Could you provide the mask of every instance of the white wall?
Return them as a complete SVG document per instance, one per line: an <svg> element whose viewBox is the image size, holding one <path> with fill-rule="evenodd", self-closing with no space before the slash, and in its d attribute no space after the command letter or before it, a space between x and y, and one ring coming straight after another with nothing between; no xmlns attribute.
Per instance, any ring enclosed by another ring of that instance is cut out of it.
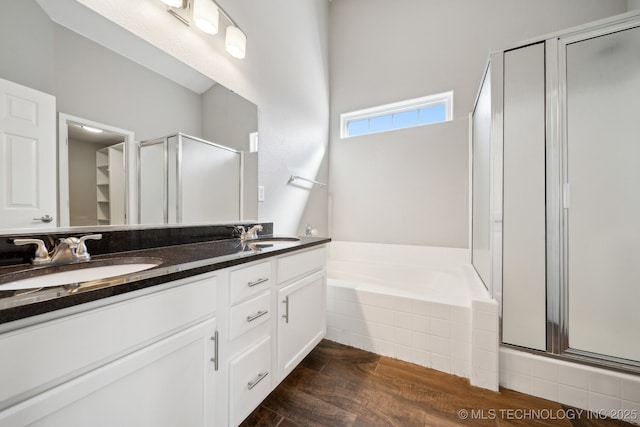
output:
<svg viewBox="0 0 640 427"><path fill-rule="evenodd" d="M3 59L0 63L0 77L56 96L56 107L57 111L134 131L138 140L158 137L180 131L199 136L202 132L202 101L199 95L180 85L53 22L34 0L23 0L19 2L8 2L0 15L0 50Z"/></svg>
<svg viewBox="0 0 640 427"><path fill-rule="evenodd" d="M489 52L513 46L519 41L626 11L628 0L567 0L563 1L463 0L335 0L330 4L331 151L330 162L331 236L337 240L459 247L468 247L468 191L467 114L472 108ZM452 122L343 140L339 140L339 115L345 112L440 92L455 90L454 101L454 118Z"/></svg>
<svg viewBox="0 0 640 427"><path fill-rule="evenodd" d="M58 111L135 132L136 140L141 141L180 132L200 136L202 132L202 103L201 96L157 74L102 46L59 25L54 25L55 55L53 74L55 78L55 92Z"/></svg>
<svg viewBox="0 0 640 427"><path fill-rule="evenodd" d="M250 151L249 134L258 130L257 113L256 105L243 98L239 97L227 88L215 83L215 85L202 94L202 134L204 139L239 150Z"/></svg>
<svg viewBox="0 0 640 427"><path fill-rule="evenodd" d="M637 9L640 9L640 0L627 0L628 2L628 9L629 11Z"/></svg>
<svg viewBox="0 0 640 427"><path fill-rule="evenodd" d="M251 93L246 94L248 98L255 101L259 107L260 146L259 161L260 182L265 188L266 201L260 205L260 220L273 221L275 233L302 234L307 223L318 229L321 235L328 235L327 210L327 188L304 188L287 184L291 173L327 182L328 176L329 73L328 68L328 34L329 4L327 0L274 0L267 2L245 0L232 2L225 0L224 5L228 4L230 13L237 13L239 24L247 23L249 42L252 50L248 53L246 71ZM227 86L233 89L235 83L228 82Z"/></svg>
<svg viewBox="0 0 640 427"><path fill-rule="evenodd" d="M0 64L0 77L47 93L54 93L54 75L50 71L54 63L54 39L52 35L55 25L34 1L21 1L19 2L6 2L2 4L3 12L0 16L0 50L2 57ZM15 19L15 17L29 17L29 19Z"/></svg>
<svg viewBox="0 0 640 427"><path fill-rule="evenodd" d="M258 220L258 214L258 153L250 153L250 134L258 131L257 106L245 99L238 96L227 88L219 84L215 85L202 94L202 124L203 128L202 135L204 139L244 151L243 162L243 189L242 193L243 203L242 218L248 220Z"/></svg>

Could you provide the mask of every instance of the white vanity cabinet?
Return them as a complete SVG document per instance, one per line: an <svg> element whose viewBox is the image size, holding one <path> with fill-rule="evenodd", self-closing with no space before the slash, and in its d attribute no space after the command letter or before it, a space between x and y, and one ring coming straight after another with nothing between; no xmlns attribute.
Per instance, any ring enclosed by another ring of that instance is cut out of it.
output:
<svg viewBox="0 0 640 427"><path fill-rule="evenodd" d="M323 245L258 260L104 300L74 307L69 315L0 334L0 427L37 426L48 427L99 426L200 427L239 425L325 335L326 249Z"/></svg>
<svg viewBox="0 0 640 427"><path fill-rule="evenodd" d="M268 261L240 268L230 273L229 293L230 297L229 388L229 425L235 426L242 422L260 403L322 339L326 332L326 249L324 245L272 258Z"/></svg>
<svg viewBox="0 0 640 427"><path fill-rule="evenodd" d="M320 341L326 335L326 273L325 264L326 256L325 247L283 257L278 260L278 313L277 348L278 378L281 382L295 367Z"/></svg>
<svg viewBox="0 0 640 427"><path fill-rule="evenodd" d="M181 280L169 288L3 334L0 339L4 359L0 369L0 401L4 409L0 413L0 426L126 426L215 426L214 406L217 376L215 359L217 351L216 330L217 281L215 276L207 275L194 280Z"/></svg>

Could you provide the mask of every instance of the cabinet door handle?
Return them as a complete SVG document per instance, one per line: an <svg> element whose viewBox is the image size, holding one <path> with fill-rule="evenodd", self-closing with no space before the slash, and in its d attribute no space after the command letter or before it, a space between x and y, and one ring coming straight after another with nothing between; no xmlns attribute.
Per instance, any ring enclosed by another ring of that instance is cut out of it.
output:
<svg viewBox="0 0 640 427"><path fill-rule="evenodd" d="M249 287L253 287L268 281L270 279L268 278L259 278L259 279L247 283L248 288Z"/></svg>
<svg viewBox="0 0 640 427"><path fill-rule="evenodd" d="M213 357L209 360L214 363L214 370L218 372L218 368L219 362L218 364L219 356L218 358L219 352L219 334L217 330L216 330L214 334L215 335L210 338L215 342L214 349L214 357Z"/></svg>
<svg viewBox="0 0 640 427"><path fill-rule="evenodd" d="M268 372L266 371L258 374L258 376L253 380L248 383L248 385L247 385L249 390L253 389L256 385L262 381L268 374Z"/></svg>
<svg viewBox="0 0 640 427"><path fill-rule="evenodd" d="M268 310L263 310L265 311L260 311L254 315L252 316L248 316L247 318L247 322L251 322L267 314L268 312Z"/></svg>
<svg viewBox="0 0 640 427"><path fill-rule="evenodd" d="M281 302L285 304L285 313L282 317L285 319L285 323L289 323L289 296L286 296L284 300Z"/></svg>

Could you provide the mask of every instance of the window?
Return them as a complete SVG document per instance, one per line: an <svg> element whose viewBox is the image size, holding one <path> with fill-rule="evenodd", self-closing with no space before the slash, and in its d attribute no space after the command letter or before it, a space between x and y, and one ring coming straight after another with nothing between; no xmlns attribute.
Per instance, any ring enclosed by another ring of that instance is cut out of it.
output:
<svg viewBox="0 0 640 427"><path fill-rule="evenodd" d="M453 91L447 92L410 100L398 102L348 113L341 114L341 138L346 138L356 136L436 123L450 121L452 117Z"/></svg>

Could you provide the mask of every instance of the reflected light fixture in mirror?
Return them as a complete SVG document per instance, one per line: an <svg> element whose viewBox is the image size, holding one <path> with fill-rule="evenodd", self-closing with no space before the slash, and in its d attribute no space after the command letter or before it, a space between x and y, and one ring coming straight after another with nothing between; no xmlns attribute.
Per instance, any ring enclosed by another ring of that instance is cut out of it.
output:
<svg viewBox="0 0 640 427"><path fill-rule="evenodd" d="M84 125L81 125L82 128L87 131L93 133L103 133L103 131L104 130L93 127Z"/></svg>
<svg viewBox="0 0 640 427"><path fill-rule="evenodd" d="M183 0L162 0L162 2L166 4L168 6L178 8L182 8L183 6Z"/></svg>
<svg viewBox="0 0 640 427"><path fill-rule="evenodd" d="M168 6L168 11L175 17L188 26L191 19L199 29L207 34L214 35L218 33L218 21L220 12L232 24L226 28L225 43L225 47L228 53L235 58L242 59L246 57L246 35L239 27L233 19L213 0L160 0Z"/></svg>
<svg viewBox="0 0 640 427"><path fill-rule="evenodd" d="M241 59L245 58L246 52L246 35L236 26L231 25L227 27L226 32L225 46L227 50L230 55L236 58Z"/></svg>

